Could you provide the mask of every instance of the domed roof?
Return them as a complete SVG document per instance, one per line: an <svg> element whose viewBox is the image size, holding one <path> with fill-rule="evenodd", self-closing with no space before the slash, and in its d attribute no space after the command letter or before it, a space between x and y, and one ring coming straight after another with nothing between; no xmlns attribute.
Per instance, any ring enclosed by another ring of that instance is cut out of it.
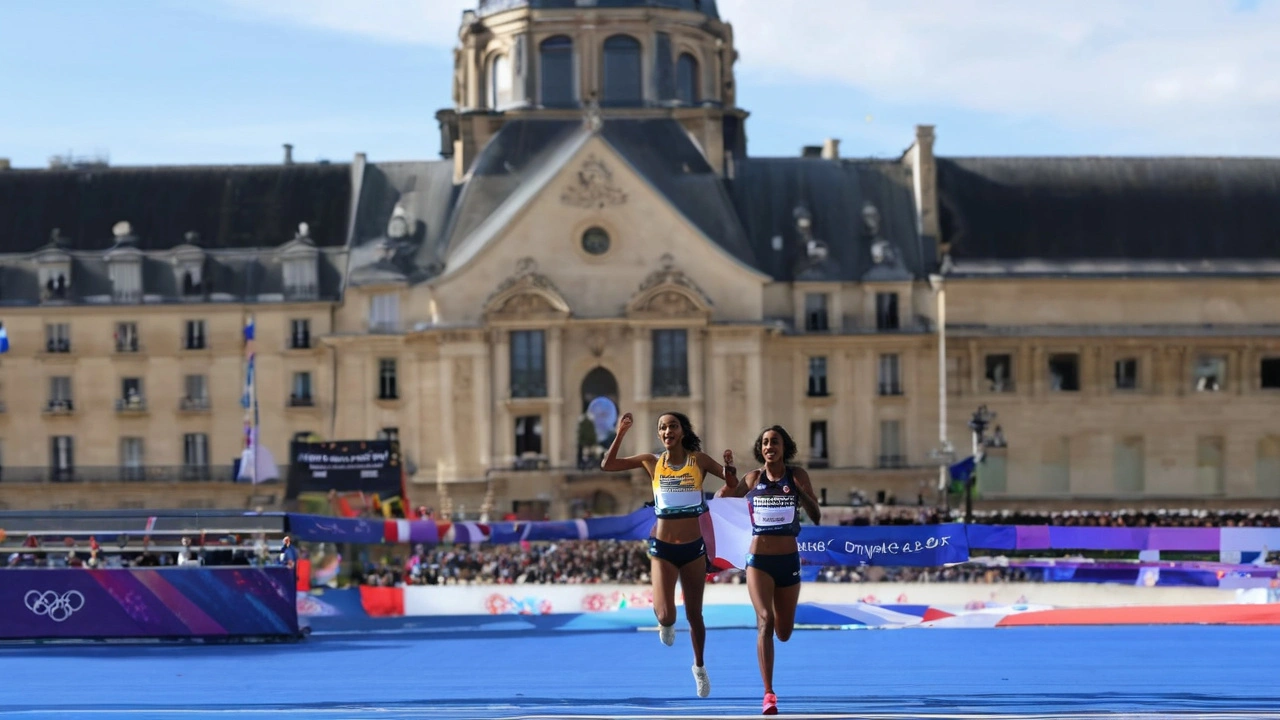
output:
<svg viewBox="0 0 1280 720"><path fill-rule="evenodd" d="M537 9L571 9L647 7L675 9L702 13L710 17L719 19L715 0L478 0L478 12L482 16L522 7Z"/></svg>

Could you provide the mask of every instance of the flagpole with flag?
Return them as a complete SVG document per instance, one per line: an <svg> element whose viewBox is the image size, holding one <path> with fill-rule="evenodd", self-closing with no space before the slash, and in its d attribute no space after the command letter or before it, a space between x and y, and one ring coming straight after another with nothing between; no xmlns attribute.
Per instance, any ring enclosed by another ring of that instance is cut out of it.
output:
<svg viewBox="0 0 1280 720"><path fill-rule="evenodd" d="M256 360L255 337L256 330L254 317L250 315L247 319L244 329L244 338L246 358L245 384L241 398L241 404L244 411L244 447L237 479L250 481L255 484L278 479L278 468L269 450L260 443L259 412L256 391Z"/></svg>
<svg viewBox="0 0 1280 720"><path fill-rule="evenodd" d="M9 341L7 331L2 322L0 322L0 354L7 353L9 350Z"/></svg>

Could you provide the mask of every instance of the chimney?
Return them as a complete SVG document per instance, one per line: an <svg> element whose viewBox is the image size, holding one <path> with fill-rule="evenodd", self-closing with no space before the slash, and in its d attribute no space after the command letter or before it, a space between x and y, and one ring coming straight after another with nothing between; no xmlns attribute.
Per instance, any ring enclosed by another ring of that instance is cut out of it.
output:
<svg viewBox="0 0 1280 720"><path fill-rule="evenodd" d="M293 145L288 143L283 144L284 154L284 165L293 165Z"/></svg>
<svg viewBox="0 0 1280 720"><path fill-rule="evenodd" d="M821 155L822 159L834 160L839 159L839 146L840 140L833 138L827 138L824 142Z"/></svg>
<svg viewBox="0 0 1280 720"><path fill-rule="evenodd" d="M811 145L809 146L803 146L801 157L804 158L818 158L822 156L823 148L822 146Z"/></svg>
<svg viewBox="0 0 1280 720"><path fill-rule="evenodd" d="M11 162L9 158L0 158L0 172L10 170L11 168Z"/></svg>

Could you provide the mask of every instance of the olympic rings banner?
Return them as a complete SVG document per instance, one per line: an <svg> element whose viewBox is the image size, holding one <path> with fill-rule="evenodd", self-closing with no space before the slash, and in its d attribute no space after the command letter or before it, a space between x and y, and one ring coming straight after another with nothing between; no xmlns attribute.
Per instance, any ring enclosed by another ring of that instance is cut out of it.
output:
<svg viewBox="0 0 1280 720"><path fill-rule="evenodd" d="M290 637L299 634L294 571L283 567L255 568L200 568L178 567L163 569L6 569L0 588L0 640L71 638L102 639L137 638L181 638Z"/></svg>

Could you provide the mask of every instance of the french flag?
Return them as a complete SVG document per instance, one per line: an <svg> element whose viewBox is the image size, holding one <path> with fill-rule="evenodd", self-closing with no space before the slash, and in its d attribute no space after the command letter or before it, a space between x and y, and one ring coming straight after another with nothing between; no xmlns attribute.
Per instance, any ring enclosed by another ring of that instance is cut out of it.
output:
<svg viewBox="0 0 1280 720"><path fill-rule="evenodd" d="M752 535L752 526L746 498L714 498L707 502L709 510L700 517L700 524L707 551L707 556L712 565L721 571L733 568L744 569Z"/></svg>

